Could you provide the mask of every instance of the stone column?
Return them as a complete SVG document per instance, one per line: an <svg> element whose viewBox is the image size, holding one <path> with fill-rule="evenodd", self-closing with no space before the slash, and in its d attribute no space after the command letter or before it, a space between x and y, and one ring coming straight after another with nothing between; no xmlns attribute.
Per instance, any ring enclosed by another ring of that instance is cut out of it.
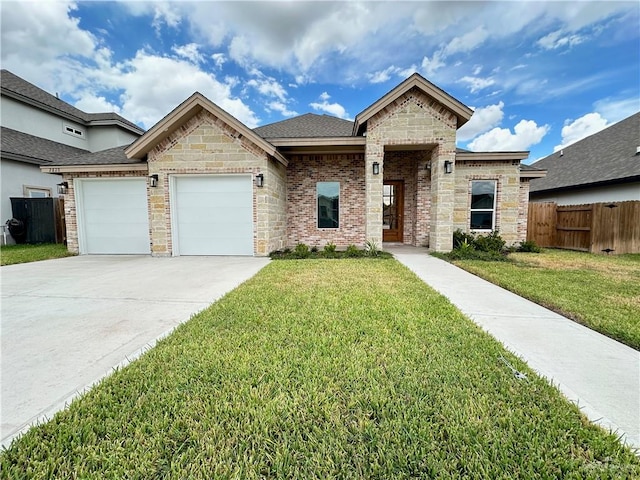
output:
<svg viewBox="0 0 640 480"><path fill-rule="evenodd" d="M455 141L439 144L433 153L431 165L431 176L430 249L437 252L447 252L452 249L452 245L455 179ZM453 172L449 174L445 173L444 161L452 161Z"/></svg>
<svg viewBox="0 0 640 480"><path fill-rule="evenodd" d="M366 235L366 240L375 242L382 249L382 228L383 180L384 158L384 147L379 141L375 141L373 138L367 137L365 157L365 175L366 205L365 209ZM378 161L380 170L378 175L373 175L373 163Z"/></svg>

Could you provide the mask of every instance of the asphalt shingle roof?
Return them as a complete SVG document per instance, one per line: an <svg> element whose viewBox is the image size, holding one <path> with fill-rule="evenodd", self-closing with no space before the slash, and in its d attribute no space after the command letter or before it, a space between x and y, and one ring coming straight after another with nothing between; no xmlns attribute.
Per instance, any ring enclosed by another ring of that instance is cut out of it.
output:
<svg viewBox="0 0 640 480"><path fill-rule="evenodd" d="M98 121L117 121L126 125L141 133L145 132L141 127L113 112L97 113L87 113L80 110L64 101L19 77L6 69L2 69L0 73L0 82L3 92L10 92L53 109L67 116L73 117L76 121L83 124L87 124Z"/></svg>
<svg viewBox="0 0 640 480"><path fill-rule="evenodd" d="M352 136L353 122L330 116L308 113L300 116L255 128L253 131L264 139L275 138L303 138L326 137L343 137Z"/></svg>
<svg viewBox="0 0 640 480"><path fill-rule="evenodd" d="M137 159L129 159L125 154L125 149L130 145L125 145L123 146L115 147L100 151L94 152L87 152L77 156L67 158L61 161L55 162L55 165L65 166L74 165L102 165L125 164L131 164L144 163L144 161Z"/></svg>
<svg viewBox="0 0 640 480"><path fill-rule="evenodd" d="M629 181L633 179L640 179L640 155L636 154L637 149L640 145L640 112L631 116L603 130L581 140L534 163L531 167L547 170L547 177L531 180L530 191L535 192L567 188L592 184L605 183L613 183L617 181Z"/></svg>
<svg viewBox="0 0 640 480"><path fill-rule="evenodd" d="M34 136L4 127L1 127L1 157L39 165L44 165L53 163L57 164L65 159L89 153L87 150L73 147L46 139Z"/></svg>

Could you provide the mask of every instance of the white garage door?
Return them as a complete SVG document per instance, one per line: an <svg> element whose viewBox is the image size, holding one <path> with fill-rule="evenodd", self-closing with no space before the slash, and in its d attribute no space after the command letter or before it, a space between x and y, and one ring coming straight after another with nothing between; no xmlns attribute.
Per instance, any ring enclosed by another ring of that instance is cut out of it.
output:
<svg viewBox="0 0 640 480"><path fill-rule="evenodd" d="M253 255L253 224L252 177L245 175L231 175L209 176L196 176L174 177L173 210L174 214L174 255Z"/></svg>
<svg viewBox="0 0 640 480"><path fill-rule="evenodd" d="M77 181L78 213L80 252L88 254L150 254L150 247L146 179L118 179L108 180L85 180Z"/></svg>

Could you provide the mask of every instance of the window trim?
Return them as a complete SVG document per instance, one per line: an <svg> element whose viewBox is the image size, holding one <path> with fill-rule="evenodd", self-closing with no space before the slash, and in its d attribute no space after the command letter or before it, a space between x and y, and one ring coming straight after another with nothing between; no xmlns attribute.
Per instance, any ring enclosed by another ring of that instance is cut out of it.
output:
<svg viewBox="0 0 640 480"><path fill-rule="evenodd" d="M46 194L44 198L49 198L52 197L52 189L49 187L30 185L23 185L23 196L27 198L42 198L44 197L33 197L29 194L33 191L43 192Z"/></svg>
<svg viewBox="0 0 640 480"><path fill-rule="evenodd" d="M316 214L316 228L319 230L335 230L340 228L340 207L341 185L339 181L317 181L316 184L315 194ZM319 223L320 223L320 204L319 185L322 184L329 184L327 183L336 184L338 189L337 202L337 226L329 226L321 227Z"/></svg>
<svg viewBox="0 0 640 480"><path fill-rule="evenodd" d="M491 232L496 230L497 210L497 201L498 179L474 179L470 181L469 206L469 230L472 232ZM493 208L472 208L473 196L473 182L493 182ZM476 228L472 228L472 214L475 212L492 212L492 229Z"/></svg>
<svg viewBox="0 0 640 480"><path fill-rule="evenodd" d="M75 126L71 124L65 123L63 123L63 127L62 129L65 134L76 137L77 138L85 139L85 133L84 129Z"/></svg>

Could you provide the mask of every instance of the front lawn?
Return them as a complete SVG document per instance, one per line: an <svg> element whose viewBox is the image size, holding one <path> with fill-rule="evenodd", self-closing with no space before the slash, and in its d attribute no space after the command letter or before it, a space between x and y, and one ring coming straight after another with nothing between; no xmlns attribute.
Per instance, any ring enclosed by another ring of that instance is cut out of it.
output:
<svg viewBox="0 0 640 480"><path fill-rule="evenodd" d="M32 262L50 259L61 258L74 255L69 253L65 244L39 244L35 245L27 244L17 244L15 245L6 245L0 246L0 263L2 266L15 264Z"/></svg>
<svg viewBox="0 0 640 480"><path fill-rule="evenodd" d="M576 407L435 292L395 260L351 259L338 261L314 260L272 262L259 274L186 323L135 362L112 375L48 423L31 430L2 454L0 461L4 478L287 478L314 479L337 478L387 479L404 478L631 478L640 476L640 461L613 436L590 424ZM506 363L526 374L526 379L518 379Z"/></svg>
<svg viewBox="0 0 640 480"><path fill-rule="evenodd" d="M601 333L640 350L640 255L599 255L573 251L545 249L542 254L516 253L509 255L513 262L487 262L472 260L457 260L452 263L466 270L585 325Z"/></svg>

